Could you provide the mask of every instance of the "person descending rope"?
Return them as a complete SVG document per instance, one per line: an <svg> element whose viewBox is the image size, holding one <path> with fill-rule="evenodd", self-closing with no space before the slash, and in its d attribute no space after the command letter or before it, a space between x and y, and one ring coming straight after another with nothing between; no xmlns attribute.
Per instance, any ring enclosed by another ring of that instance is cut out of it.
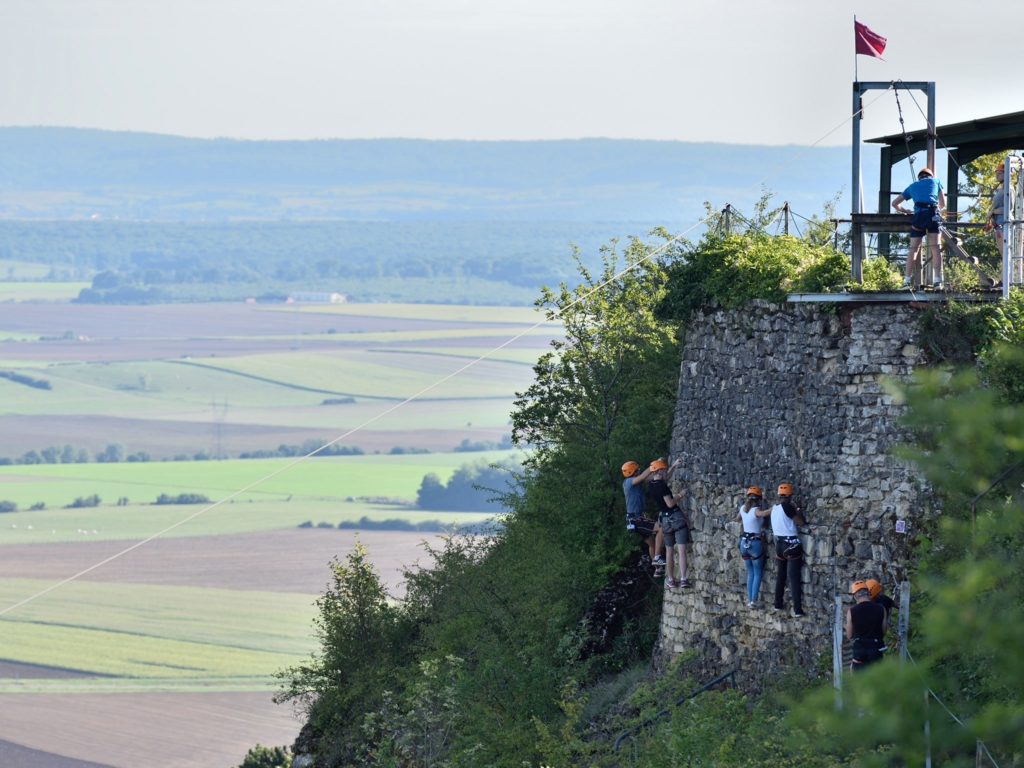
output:
<svg viewBox="0 0 1024 768"><path fill-rule="evenodd" d="M941 252L939 245L939 228L946 203L944 192L941 183L935 179L932 170L926 167L921 169L917 176L918 180L909 185L903 192L894 199L892 206L896 211L908 215L912 215L910 248L907 256L904 283L905 288L913 287L913 281L917 259L922 243L922 239L927 235L929 248L932 256L933 278L932 287L940 290L943 286L943 272ZM915 203L913 212L903 207L902 203L911 200Z"/></svg>
<svg viewBox="0 0 1024 768"><path fill-rule="evenodd" d="M884 638L887 622L886 611L882 604L872 601L869 586L865 580L852 583L850 591L856 601L847 613L845 630L847 638L851 640L853 645L853 658L851 664L851 672L863 671L866 666L883 658L884 648Z"/></svg>
<svg viewBox="0 0 1024 768"><path fill-rule="evenodd" d="M792 501L794 486L789 483L783 483L778 486L779 503L773 505L770 511L771 527L775 537L777 568L773 610L777 612L784 610L784 599L787 577L793 602L792 617L799 618L805 616L802 606L802 572L803 550L797 526L807 524L800 510Z"/></svg>
<svg viewBox="0 0 1024 768"><path fill-rule="evenodd" d="M678 459L670 466L662 459L656 459L649 467L652 473L648 488L648 492L659 508L659 523L664 537L667 567L666 587L672 589L681 587L688 588L692 586L688 576L686 545L691 540L689 528L685 514L678 503L683 494L675 494L671 489L666 479L669 472L680 464ZM679 579L675 579L675 562L678 556Z"/></svg>
<svg viewBox="0 0 1024 768"><path fill-rule="evenodd" d="M623 488L626 505L626 529L636 532L647 546L655 577L660 577L664 575L665 560L663 555L664 543L660 527L656 522L649 519L646 514L644 490L642 484L651 474L650 467L641 473L639 463L631 460L624 463L621 469L624 477Z"/></svg>
<svg viewBox="0 0 1024 768"><path fill-rule="evenodd" d="M758 598L766 560L763 531L763 518L770 516L770 510L762 508L763 490L757 486L752 486L746 490L746 501L738 508L738 514L742 524L742 532L739 544L740 554L746 567L747 607L754 608Z"/></svg>

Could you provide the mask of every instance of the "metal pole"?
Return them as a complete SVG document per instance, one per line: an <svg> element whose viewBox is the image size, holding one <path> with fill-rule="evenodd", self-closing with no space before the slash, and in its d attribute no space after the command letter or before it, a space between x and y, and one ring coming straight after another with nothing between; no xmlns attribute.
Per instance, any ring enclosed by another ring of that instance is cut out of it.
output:
<svg viewBox="0 0 1024 768"><path fill-rule="evenodd" d="M861 162L861 122L862 118L861 107L863 88L859 82L853 82L852 157L851 218L855 219L857 214L862 212L860 202L862 197L860 168ZM861 232L860 228L856 222L852 223L853 230L851 262L851 277L856 282L862 282L862 261L864 257L863 238L858 236Z"/></svg>
<svg viewBox="0 0 1024 768"><path fill-rule="evenodd" d="M932 768L931 751L930 726L930 721L928 712L929 704L929 691L925 688L924 696L925 718L924 730L925 744L925 768Z"/></svg>
<svg viewBox="0 0 1024 768"><path fill-rule="evenodd" d="M926 91L928 100L927 153L927 165L935 172L936 130L936 97L935 82L928 82Z"/></svg>
<svg viewBox="0 0 1024 768"><path fill-rule="evenodd" d="M976 741L976 751L975 768L982 768L982 742L979 738Z"/></svg>
<svg viewBox="0 0 1024 768"><path fill-rule="evenodd" d="M898 624L898 637L900 645L900 662L901 666L905 664L908 653L907 643L909 622L910 604L910 581L903 581L900 585L900 614Z"/></svg>
<svg viewBox="0 0 1024 768"><path fill-rule="evenodd" d="M861 141L860 134L861 128L860 124L862 117L860 113L860 104L863 91L859 82L854 82L853 86L852 125L852 180L851 192L852 196L852 213L860 213L859 201L861 196L860 183L860 145Z"/></svg>
<svg viewBox="0 0 1024 768"><path fill-rule="evenodd" d="M842 692L843 662L842 656L843 642L843 599L841 595L836 595L833 632L833 670L835 694L835 706L837 711L842 711L843 707Z"/></svg>
<svg viewBox="0 0 1024 768"><path fill-rule="evenodd" d="M1012 167L1010 156L1004 160L1003 204L1004 222L1001 226L1003 234L1002 296L1004 300L1009 298L1012 269L1012 257L1011 238L1013 231L1010 224L1011 216L1011 171Z"/></svg>

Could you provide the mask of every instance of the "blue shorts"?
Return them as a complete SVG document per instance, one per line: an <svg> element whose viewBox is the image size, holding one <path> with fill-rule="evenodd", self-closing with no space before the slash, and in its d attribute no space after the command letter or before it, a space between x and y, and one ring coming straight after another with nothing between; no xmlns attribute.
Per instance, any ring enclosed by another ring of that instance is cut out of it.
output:
<svg viewBox="0 0 1024 768"><path fill-rule="evenodd" d="M922 238L926 232L931 233L937 233L939 230L939 221L937 215L937 206L915 206L911 226L911 238Z"/></svg>

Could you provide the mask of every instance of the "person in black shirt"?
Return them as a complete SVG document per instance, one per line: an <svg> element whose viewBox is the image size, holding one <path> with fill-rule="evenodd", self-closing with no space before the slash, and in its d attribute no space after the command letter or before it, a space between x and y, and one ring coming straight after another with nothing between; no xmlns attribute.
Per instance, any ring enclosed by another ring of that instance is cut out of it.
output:
<svg viewBox="0 0 1024 768"><path fill-rule="evenodd" d="M689 528L685 515L677 503L683 494L675 495L667 482L668 473L680 463L677 459L670 467L663 459L657 459L650 464L651 474L648 484L648 493L659 509L659 523L664 539L666 558L666 587L672 589L681 587L688 588L692 586L688 577L686 545L691 540ZM677 554L679 565L679 579L675 579L675 568L674 563Z"/></svg>
<svg viewBox="0 0 1024 768"><path fill-rule="evenodd" d="M864 581L856 581L851 586L851 593L854 597L855 603L847 612L846 625L846 635L853 643L853 657L850 671L855 673L863 670L866 666L883 658L883 647L887 618L886 610L881 604L872 601L868 584Z"/></svg>

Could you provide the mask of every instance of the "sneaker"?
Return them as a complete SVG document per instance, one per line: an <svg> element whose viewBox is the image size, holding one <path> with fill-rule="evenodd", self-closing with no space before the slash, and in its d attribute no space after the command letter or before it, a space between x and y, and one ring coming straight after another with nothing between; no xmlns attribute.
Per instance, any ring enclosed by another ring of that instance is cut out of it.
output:
<svg viewBox="0 0 1024 768"><path fill-rule="evenodd" d="M679 585L683 588L691 588L692 586L692 582L688 579L682 579Z"/></svg>
<svg viewBox="0 0 1024 768"><path fill-rule="evenodd" d="M774 606L773 604L772 611L775 612L781 612L785 609L781 606Z"/></svg>
<svg viewBox="0 0 1024 768"><path fill-rule="evenodd" d="M745 605L749 608L755 608L756 606L755 602L751 601L748 601Z"/></svg>
<svg viewBox="0 0 1024 768"><path fill-rule="evenodd" d="M665 568L662 566L658 566L654 568L653 577L656 578L663 578L665 575Z"/></svg>
<svg viewBox="0 0 1024 768"><path fill-rule="evenodd" d="M668 589L679 589L681 585L679 581L671 578L666 578L665 584Z"/></svg>
<svg viewBox="0 0 1024 768"><path fill-rule="evenodd" d="M802 611L798 611L794 610L791 615L794 618L801 618L806 616L806 614Z"/></svg>
<svg viewBox="0 0 1024 768"><path fill-rule="evenodd" d="M662 567L666 565L665 557L658 555L651 563L656 567L662 566Z"/></svg>

